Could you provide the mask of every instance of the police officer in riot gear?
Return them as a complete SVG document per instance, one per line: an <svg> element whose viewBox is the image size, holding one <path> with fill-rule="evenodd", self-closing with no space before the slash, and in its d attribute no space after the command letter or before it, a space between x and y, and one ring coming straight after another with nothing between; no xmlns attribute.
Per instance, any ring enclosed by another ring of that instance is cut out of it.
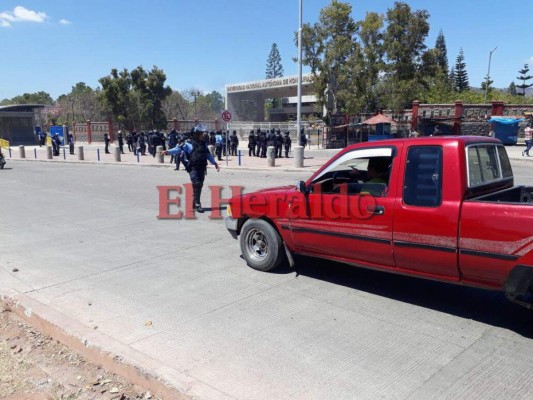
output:
<svg viewBox="0 0 533 400"><path fill-rule="evenodd" d="M194 208L196 212L203 213L204 211L201 205L201 193L206 173L207 165L208 161L213 164L218 172L220 168L209 151L203 134L208 130L201 124L196 126L192 129L190 138L186 143L181 146L177 146L173 149L164 151L160 154L173 154L180 158L184 161L185 167L190 176L193 189Z"/></svg>
<svg viewBox="0 0 533 400"><path fill-rule="evenodd" d="M119 130L117 140L118 140L118 144L121 154L125 154L123 149L124 145L124 142L123 135L121 130ZM74 152L70 153L73 154L73 153Z"/></svg>
<svg viewBox="0 0 533 400"><path fill-rule="evenodd" d="M248 138L248 142L249 156L254 156L255 158L256 138L253 130L251 130Z"/></svg>
<svg viewBox="0 0 533 400"><path fill-rule="evenodd" d="M289 153L291 149L291 143L290 132L286 130L285 135L283 138L283 144L285 151L285 157L287 158L289 157Z"/></svg>
<svg viewBox="0 0 533 400"><path fill-rule="evenodd" d="M215 137L215 150L218 161L222 161L222 152L224 143L224 139L221 131L217 131Z"/></svg>
<svg viewBox="0 0 533 400"><path fill-rule="evenodd" d="M276 133L275 140L275 150L276 158L282 158L283 136L282 138L281 131L278 129Z"/></svg>
<svg viewBox="0 0 533 400"><path fill-rule="evenodd" d="M239 142L237 135L237 131L235 129L232 133L232 134L229 139L230 139L230 155L233 156L237 156L237 150Z"/></svg>
<svg viewBox="0 0 533 400"><path fill-rule="evenodd" d="M256 136L255 134L256 142L256 148L255 153L256 151L256 157L260 157L261 156L262 144L262 133L260 129L258 128L256 131Z"/></svg>

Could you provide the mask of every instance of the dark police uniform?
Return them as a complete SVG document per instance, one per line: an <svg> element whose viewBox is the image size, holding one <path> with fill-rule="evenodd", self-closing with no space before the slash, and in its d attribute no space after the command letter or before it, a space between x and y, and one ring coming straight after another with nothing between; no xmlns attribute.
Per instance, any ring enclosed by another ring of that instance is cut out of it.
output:
<svg viewBox="0 0 533 400"><path fill-rule="evenodd" d="M257 129L255 137L256 137L256 156L259 157L261 156L262 143L261 139L262 135L262 131L261 133L260 129Z"/></svg>
<svg viewBox="0 0 533 400"><path fill-rule="evenodd" d="M256 145L256 138L253 130L251 130L250 133L248 140L249 156L254 156L256 155L255 151Z"/></svg>
<svg viewBox="0 0 533 400"><path fill-rule="evenodd" d="M275 137L275 149L276 157L278 158L282 158L283 138L280 130L278 130Z"/></svg>
<svg viewBox="0 0 533 400"><path fill-rule="evenodd" d="M291 149L291 143L290 132L288 131L286 131L283 139L283 143L285 151L285 157L287 158L289 157L289 153Z"/></svg>
<svg viewBox="0 0 533 400"><path fill-rule="evenodd" d="M109 134L107 133L104 134L105 152L106 154L110 154L109 147L110 141Z"/></svg>
<svg viewBox="0 0 533 400"><path fill-rule="evenodd" d="M189 173L193 189L194 209L198 212L203 213L204 211L201 205L201 193L206 173L207 165L208 161L218 169L218 165L212 155L209 151L207 145L204 140L197 140L196 136L191 134L191 138L183 144L167 151L166 154L173 154L177 157L183 159L187 172ZM206 132L206 128L201 125L198 125L193 128L193 133Z"/></svg>
<svg viewBox="0 0 533 400"><path fill-rule="evenodd" d="M230 155L232 156L236 156L237 154L237 150L239 141L237 136L237 132L235 130L232 133L231 137L230 135Z"/></svg>
<svg viewBox="0 0 533 400"><path fill-rule="evenodd" d="M122 133L119 131L117 139L121 154L125 154L123 148L124 144L123 137Z"/></svg>

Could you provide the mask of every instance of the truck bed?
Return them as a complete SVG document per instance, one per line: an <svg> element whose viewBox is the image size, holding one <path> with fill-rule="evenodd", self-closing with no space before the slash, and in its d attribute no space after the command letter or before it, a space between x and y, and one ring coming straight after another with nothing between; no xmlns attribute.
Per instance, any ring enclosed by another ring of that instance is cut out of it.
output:
<svg viewBox="0 0 533 400"><path fill-rule="evenodd" d="M467 200L468 201L473 201L492 202L512 204L528 204L533 205L533 187L525 186L516 186L514 187L498 191L490 194L477 197Z"/></svg>

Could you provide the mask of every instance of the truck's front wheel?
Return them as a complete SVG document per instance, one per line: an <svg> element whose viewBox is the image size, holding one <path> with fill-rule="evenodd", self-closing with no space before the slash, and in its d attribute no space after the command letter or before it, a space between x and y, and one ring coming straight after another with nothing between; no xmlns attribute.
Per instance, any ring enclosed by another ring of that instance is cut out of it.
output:
<svg viewBox="0 0 533 400"><path fill-rule="evenodd" d="M274 227L264 220L258 219L250 219L243 225L240 236L240 245L243 256L250 267L260 271L270 271L278 267L284 259L284 251L282 239Z"/></svg>

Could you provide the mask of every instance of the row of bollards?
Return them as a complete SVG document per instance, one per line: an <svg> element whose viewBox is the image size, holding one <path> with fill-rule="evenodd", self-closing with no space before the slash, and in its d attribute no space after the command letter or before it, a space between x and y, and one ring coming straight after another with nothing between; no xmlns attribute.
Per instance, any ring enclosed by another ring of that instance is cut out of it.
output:
<svg viewBox="0 0 533 400"><path fill-rule="evenodd" d="M296 146L293 148L294 162L294 167L299 168L303 168L304 154L304 146ZM270 167L275 167L276 154L276 150L274 146L269 146L267 149L267 165ZM156 149L156 155L159 163L164 163L164 156L161 154L163 150L163 146L158 146ZM114 158L116 162L121 162L121 152L120 147L116 146L114 149ZM77 148L78 160L83 161L84 159L84 146L78 146ZM19 158L23 159L26 158L25 148L24 145L19 145ZM52 146L46 146L47 155L47 159L53 159L53 155ZM215 146L209 144L208 149L215 158ZM238 150L238 165L241 166L241 150ZM97 149L97 158L100 162L100 149ZM63 159L66 159L65 149L63 147ZM137 162L140 162L139 154L137 151ZM37 152L34 148L34 157L37 158ZM10 158L11 156L11 148L9 148Z"/></svg>

